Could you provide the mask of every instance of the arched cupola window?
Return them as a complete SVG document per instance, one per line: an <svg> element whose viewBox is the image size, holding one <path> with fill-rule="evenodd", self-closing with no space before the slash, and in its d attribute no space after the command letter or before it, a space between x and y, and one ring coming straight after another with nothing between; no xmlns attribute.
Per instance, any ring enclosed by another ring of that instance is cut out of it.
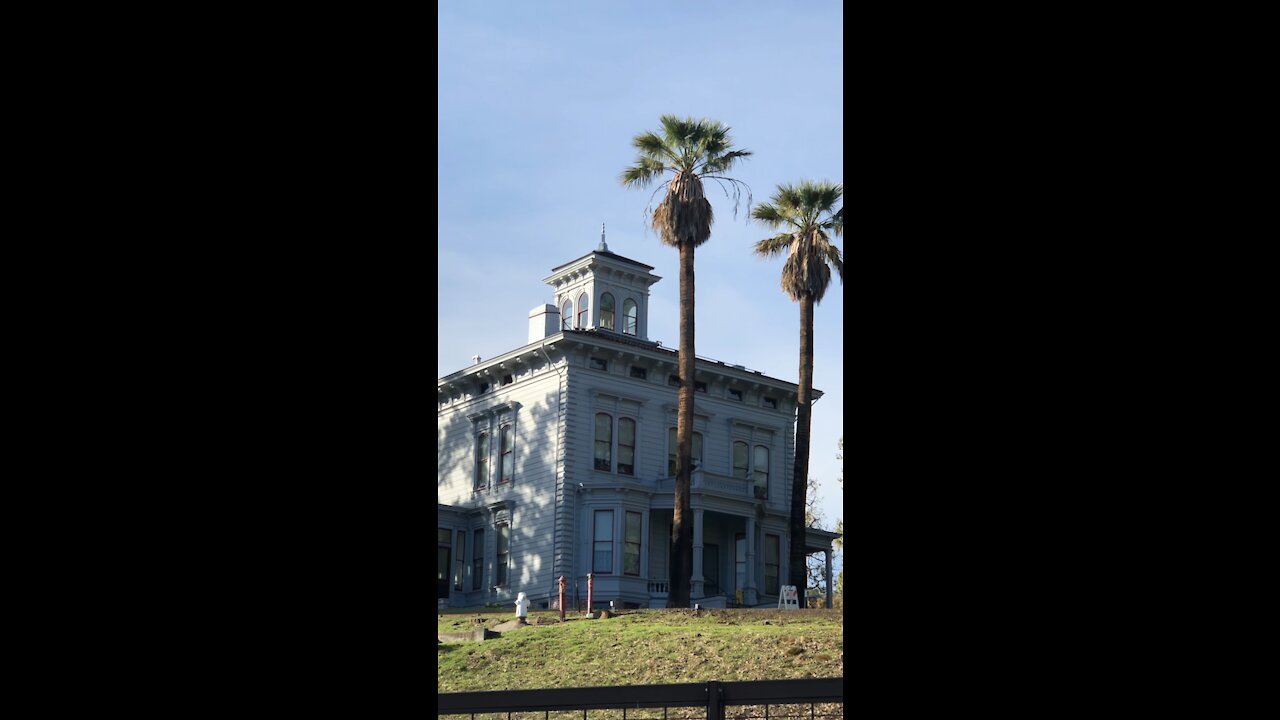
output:
<svg viewBox="0 0 1280 720"><path fill-rule="evenodd" d="M588 313L589 305L587 293L583 293L579 296L578 303L578 311L577 328L582 329L589 327L589 318Z"/></svg>
<svg viewBox="0 0 1280 720"><path fill-rule="evenodd" d="M573 304L572 300L565 300L563 305L561 314L562 320L562 329L568 330L573 328L572 322L573 320Z"/></svg>
<svg viewBox="0 0 1280 720"><path fill-rule="evenodd" d="M623 333L631 335L637 335L637 306L633 299L626 299L623 305Z"/></svg>
<svg viewBox="0 0 1280 720"><path fill-rule="evenodd" d="M605 293L601 295L599 318L600 317L599 326L606 329L615 330L614 318L615 304L613 296L609 293Z"/></svg>

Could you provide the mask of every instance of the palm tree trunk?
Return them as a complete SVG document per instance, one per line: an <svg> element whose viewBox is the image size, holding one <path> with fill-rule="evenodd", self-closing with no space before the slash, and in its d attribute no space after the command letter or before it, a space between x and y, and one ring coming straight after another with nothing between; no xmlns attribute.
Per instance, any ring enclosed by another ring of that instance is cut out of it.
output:
<svg viewBox="0 0 1280 720"><path fill-rule="evenodd" d="M795 439L795 452L791 509L791 537L789 557L789 584L794 585L803 598L805 592L806 576L806 554L804 550L806 493L807 489L810 442L813 359L813 316L814 302L811 295L805 294L800 298L800 360Z"/></svg>
<svg viewBox="0 0 1280 720"><path fill-rule="evenodd" d="M693 563L691 498L692 442L694 411L694 379L696 362L694 348L694 245L689 239L679 245L680 305L680 334L678 358L679 372L676 475L670 561L671 571L667 608L686 608L690 606L691 575Z"/></svg>

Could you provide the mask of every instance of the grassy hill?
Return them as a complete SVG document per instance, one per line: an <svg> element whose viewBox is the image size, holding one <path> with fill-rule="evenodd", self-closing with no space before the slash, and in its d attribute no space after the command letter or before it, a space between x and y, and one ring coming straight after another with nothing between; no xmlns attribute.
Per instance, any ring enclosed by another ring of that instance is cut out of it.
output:
<svg viewBox="0 0 1280 720"><path fill-rule="evenodd" d="M530 612L529 625L482 642L445 643L438 646L438 692L725 681L843 676L843 618L841 610L702 610L697 618L691 610L622 610L614 617L590 621L566 612L566 622L558 623L558 612ZM462 632L515 619L513 610L500 613L463 612L438 615L438 632Z"/></svg>

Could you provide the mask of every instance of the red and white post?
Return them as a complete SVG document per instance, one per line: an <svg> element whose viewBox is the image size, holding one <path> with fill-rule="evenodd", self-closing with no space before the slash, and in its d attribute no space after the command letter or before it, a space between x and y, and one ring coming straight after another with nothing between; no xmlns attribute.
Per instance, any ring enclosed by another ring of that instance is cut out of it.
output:
<svg viewBox="0 0 1280 720"><path fill-rule="evenodd" d="M565 615L565 589L566 581L563 575L559 579L559 611L560 621L564 623Z"/></svg>

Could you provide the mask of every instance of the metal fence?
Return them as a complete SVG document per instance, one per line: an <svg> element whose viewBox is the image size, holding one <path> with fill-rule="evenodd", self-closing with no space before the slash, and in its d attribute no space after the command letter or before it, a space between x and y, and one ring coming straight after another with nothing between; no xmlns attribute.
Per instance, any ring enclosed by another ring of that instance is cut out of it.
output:
<svg viewBox="0 0 1280 720"><path fill-rule="evenodd" d="M449 693L438 694L438 717L462 715L477 720L505 717L509 720L530 720L540 713L542 720L579 717L588 720L588 711L598 720L615 717L624 720L674 720L678 718L706 718L710 720L805 718L811 719L843 717L843 677L809 679L619 686ZM671 708L685 711L671 714Z"/></svg>

